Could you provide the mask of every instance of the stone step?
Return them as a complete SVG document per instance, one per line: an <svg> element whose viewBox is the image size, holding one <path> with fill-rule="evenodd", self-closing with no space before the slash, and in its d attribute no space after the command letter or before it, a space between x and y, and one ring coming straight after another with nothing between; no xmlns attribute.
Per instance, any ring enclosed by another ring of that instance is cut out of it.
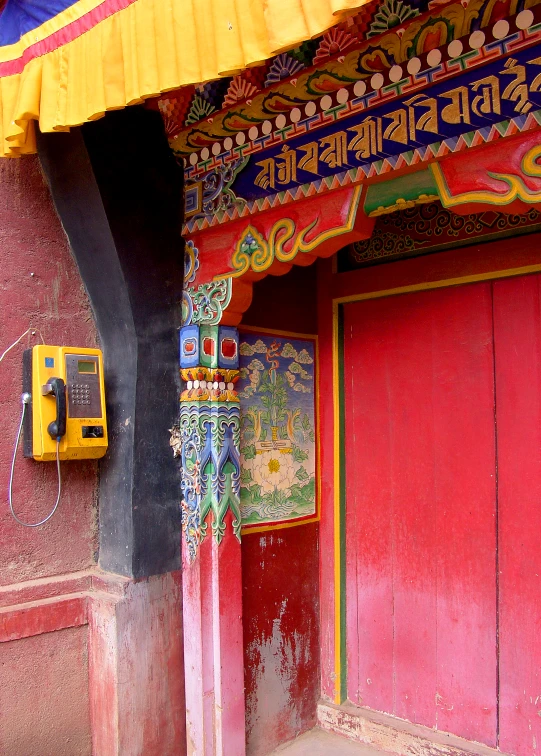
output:
<svg viewBox="0 0 541 756"><path fill-rule="evenodd" d="M272 756L382 756L382 752L372 747L360 743L356 743L341 736L316 728L281 746L269 755Z"/></svg>
<svg viewBox="0 0 541 756"><path fill-rule="evenodd" d="M381 712L355 706L348 702L339 706L321 701L318 707L318 726L322 729L361 745L374 749L382 756L398 754L402 756L507 756L500 751L477 742L470 741L452 734L412 723Z"/></svg>
<svg viewBox="0 0 541 756"><path fill-rule="evenodd" d="M281 746L268 755L271 756L508 756L503 753L480 743L469 741L451 734L408 722L386 714L365 708L357 707L348 702L340 706L321 701L318 707L318 727Z"/></svg>

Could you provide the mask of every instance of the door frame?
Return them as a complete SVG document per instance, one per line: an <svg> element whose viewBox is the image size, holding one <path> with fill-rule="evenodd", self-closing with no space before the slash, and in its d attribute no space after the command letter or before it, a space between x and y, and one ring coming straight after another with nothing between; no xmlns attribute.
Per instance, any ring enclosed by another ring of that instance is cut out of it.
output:
<svg viewBox="0 0 541 756"><path fill-rule="evenodd" d="M541 233L521 237L520 249L516 248L513 238L487 244L479 244L420 257L406 259L345 273L336 273L335 259L322 261L318 282L320 349L320 402L319 415L322 420L321 448L332 448L332 455L323 455L321 469L321 483L324 494L321 510L321 630L323 639L321 664L323 696L337 704L342 704L347 698L346 611L347 588L346 581L346 538L345 411L343 337L343 306L348 303L525 275L541 272Z"/></svg>

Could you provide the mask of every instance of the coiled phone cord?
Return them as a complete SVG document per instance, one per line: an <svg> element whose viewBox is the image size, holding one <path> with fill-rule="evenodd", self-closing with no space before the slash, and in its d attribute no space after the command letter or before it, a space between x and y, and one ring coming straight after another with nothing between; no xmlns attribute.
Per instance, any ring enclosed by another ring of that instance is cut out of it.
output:
<svg viewBox="0 0 541 756"><path fill-rule="evenodd" d="M22 402L22 411L11 464L8 494L9 508L12 515L16 522L25 527L34 528L45 524L55 513L59 504L61 493L61 477L59 453L60 436L56 440L56 460L58 480L58 491L56 501L51 511L45 518L38 522L34 523L27 523L23 521L16 515L13 507L12 494L13 483L16 455L19 445L27 406L31 400L31 396L27 393L23 393L21 398Z"/></svg>

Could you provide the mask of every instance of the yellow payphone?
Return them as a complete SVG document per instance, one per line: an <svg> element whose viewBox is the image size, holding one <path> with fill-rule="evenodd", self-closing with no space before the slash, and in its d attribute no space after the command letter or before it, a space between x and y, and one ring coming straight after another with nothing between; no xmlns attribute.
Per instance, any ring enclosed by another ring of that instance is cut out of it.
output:
<svg viewBox="0 0 541 756"><path fill-rule="evenodd" d="M23 355L23 378L22 411L12 459L9 482L8 499L11 514L19 524L33 528L45 524L54 514L60 501L62 486L60 461L103 457L107 449L108 440L105 403L102 352L96 349L39 345L25 351ZM24 433L24 456L33 458L38 461L56 461L58 477L58 490L55 503L49 514L38 522L30 523L23 521L15 512L13 506L13 484L16 455L23 429Z"/></svg>
<svg viewBox="0 0 541 756"><path fill-rule="evenodd" d="M108 442L106 419L102 355L101 350L59 346L39 345L30 350L32 356L25 356L23 389L31 394L31 434L30 421L26 419L24 453L38 461L52 461L56 459L58 441L58 456L60 460L70 460L102 457L106 453Z"/></svg>

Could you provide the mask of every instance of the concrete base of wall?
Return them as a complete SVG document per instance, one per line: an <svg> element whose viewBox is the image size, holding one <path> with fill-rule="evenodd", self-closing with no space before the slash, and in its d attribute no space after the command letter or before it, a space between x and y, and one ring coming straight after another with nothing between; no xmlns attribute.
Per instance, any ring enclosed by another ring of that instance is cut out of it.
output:
<svg viewBox="0 0 541 756"><path fill-rule="evenodd" d="M345 738L339 735L316 728L279 747L271 752L268 756L381 756L381 752L371 747Z"/></svg>
<svg viewBox="0 0 541 756"><path fill-rule="evenodd" d="M19 734L13 732L13 717L0 715L0 753L16 752L22 756L55 756L93 753L102 756L158 756L185 753L185 713L182 644L182 604L180 571L136 581L96 570L80 572L0 587L0 645L0 686L3 701L2 714L21 703L25 709L24 727ZM18 675L19 666L8 662L19 657L32 660L32 674ZM23 653L28 643L32 644L32 655ZM55 665L63 670L63 675L53 669Z"/></svg>
<svg viewBox="0 0 541 756"><path fill-rule="evenodd" d="M350 704L338 706L325 702L320 702L318 709L318 723L321 728L374 748L383 753L414 756L502 756L502 752L495 750L484 745L466 740L445 732L438 731L368 709L356 707Z"/></svg>

